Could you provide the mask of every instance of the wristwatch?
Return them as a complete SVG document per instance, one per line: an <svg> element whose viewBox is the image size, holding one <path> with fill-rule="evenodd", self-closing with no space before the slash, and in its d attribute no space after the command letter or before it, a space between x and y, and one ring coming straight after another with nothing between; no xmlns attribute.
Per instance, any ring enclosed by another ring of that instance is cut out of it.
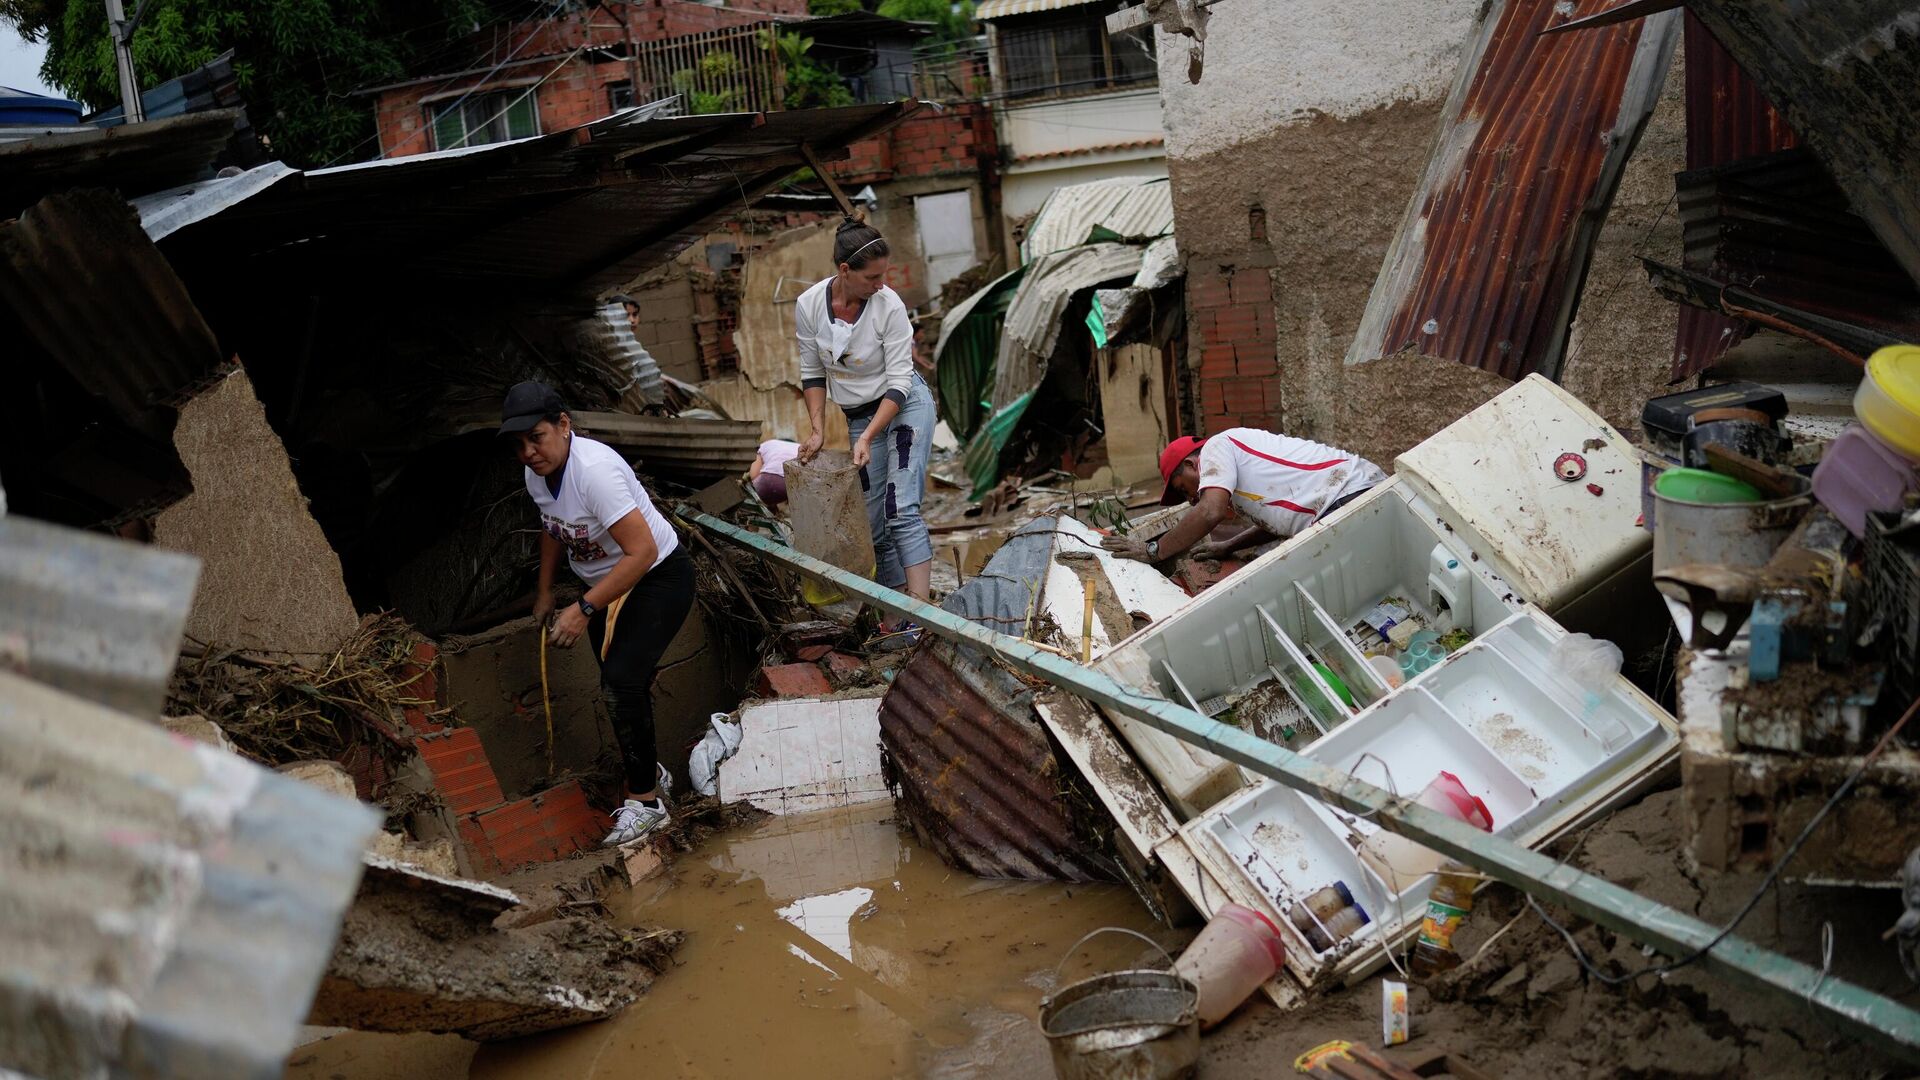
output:
<svg viewBox="0 0 1920 1080"><path fill-rule="evenodd" d="M581 611L586 617L591 618L596 614L599 608L583 596L578 602L578 606Z"/></svg>
<svg viewBox="0 0 1920 1080"><path fill-rule="evenodd" d="M1147 540L1146 549L1150 559L1158 560L1159 554L1159 547L1158 538Z"/></svg>

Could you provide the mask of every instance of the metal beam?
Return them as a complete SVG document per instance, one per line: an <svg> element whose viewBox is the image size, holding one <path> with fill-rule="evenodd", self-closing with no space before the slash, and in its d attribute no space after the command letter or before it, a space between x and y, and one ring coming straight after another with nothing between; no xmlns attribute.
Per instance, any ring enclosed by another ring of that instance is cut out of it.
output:
<svg viewBox="0 0 1920 1080"><path fill-rule="evenodd" d="M1502 838L1487 833L1179 705L1129 689L1103 673L1079 665L1024 640L1005 635L798 552L784 544L701 513L682 510L681 519L805 574L817 577L884 610L913 619L932 634L986 648L1011 667L1248 768L1300 793L1354 813L1371 814L1379 825L1475 867L1497 879L1670 956L1687 956L1708 945L1720 929ZM1739 981L1803 1002L1880 1048L1909 1062L1920 1062L1920 1012L1730 934L1699 962Z"/></svg>

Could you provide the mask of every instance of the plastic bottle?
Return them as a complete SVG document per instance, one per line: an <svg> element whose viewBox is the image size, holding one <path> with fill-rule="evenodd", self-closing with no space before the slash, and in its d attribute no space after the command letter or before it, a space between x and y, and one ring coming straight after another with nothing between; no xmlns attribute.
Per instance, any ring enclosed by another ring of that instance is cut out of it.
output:
<svg viewBox="0 0 1920 1080"><path fill-rule="evenodd" d="M1404 682L1404 676L1399 665L1393 658L1380 654L1376 654L1367 658L1367 662L1375 671L1390 690L1398 687Z"/></svg>
<svg viewBox="0 0 1920 1080"><path fill-rule="evenodd" d="M1175 963L1175 971L1193 982L1199 993L1197 1009L1202 1027L1210 1027L1228 1016L1261 985L1274 976L1284 962L1285 947L1278 927L1262 913L1231 902L1223 905Z"/></svg>
<svg viewBox="0 0 1920 1080"><path fill-rule="evenodd" d="M1416 977L1425 978L1457 966L1463 961L1452 946L1453 936L1472 908L1475 877L1470 868L1449 859L1440 867L1428 899L1428 908L1409 960L1410 971Z"/></svg>

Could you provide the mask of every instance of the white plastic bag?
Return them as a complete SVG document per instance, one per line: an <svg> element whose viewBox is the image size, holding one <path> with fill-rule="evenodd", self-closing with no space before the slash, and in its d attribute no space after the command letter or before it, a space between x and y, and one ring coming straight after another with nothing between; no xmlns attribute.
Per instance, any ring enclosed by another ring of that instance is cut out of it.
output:
<svg viewBox="0 0 1920 1080"><path fill-rule="evenodd" d="M1551 666L1567 675L1588 695L1600 695L1605 693L1621 670L1624 658L1621 650L1613 643L1576 633L1567 635L1554 645L1550 660Z"/></svg>
<svg viewBox="0 0 1920 1080"><path fill-rule="evenodd" d="M717 794L717 777L721 763L736 753L742 740L742 730L740 724L731 721L727 713L713 713L709 720L709 729L692 751L689 758L689 779L695 791L702 795L713 796Z"/></svg>
<svg viewBox="0 0 1920 1080"><path fill-rule="evenodd" d="M1632 733L1618 717L1602 715L1599 707L1622 669L1624 658L1622 650L1613 643L1580 633L1567 634L1553 646L1550 656L1550 665L1571 679L1583 694L1582 709L1585 724L1606 729L1594 732L1601 737L1604 749L1610 752L1631 739Z"/></svg>

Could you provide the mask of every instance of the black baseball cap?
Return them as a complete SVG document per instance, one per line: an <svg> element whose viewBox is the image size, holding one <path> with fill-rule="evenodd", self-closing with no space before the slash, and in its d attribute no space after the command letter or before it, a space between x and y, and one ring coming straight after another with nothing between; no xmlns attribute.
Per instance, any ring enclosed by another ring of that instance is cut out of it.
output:
<svg viewBox="0 0 1920 1080"><path fill-rule="evenodd" d="M513 435L527 431L549 416L566 411L566 407L560 396L550 387L538 381L524 381L514 385L507 393L502 408L502 422L497 432L499 436Z"/></svg>

